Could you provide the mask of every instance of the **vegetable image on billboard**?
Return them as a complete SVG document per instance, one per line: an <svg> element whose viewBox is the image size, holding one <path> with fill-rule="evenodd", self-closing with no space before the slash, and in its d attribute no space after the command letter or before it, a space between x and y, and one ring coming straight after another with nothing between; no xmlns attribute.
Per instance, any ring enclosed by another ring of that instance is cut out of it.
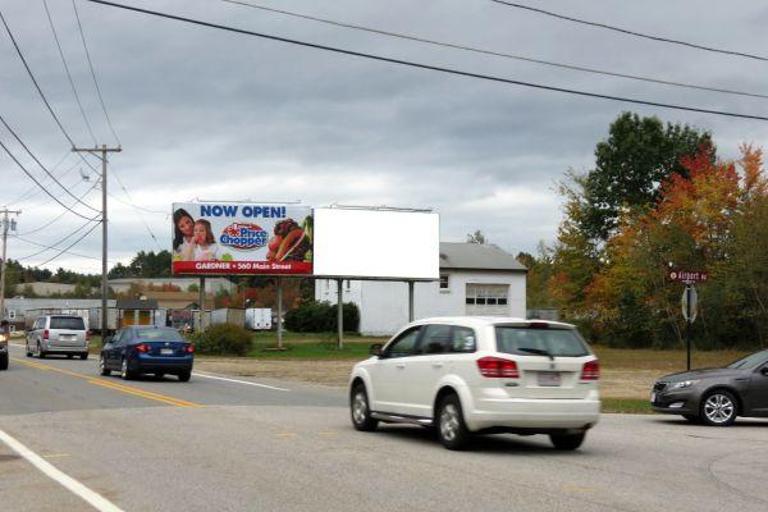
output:
<svg viewBox="0 0 768 512"><path fill-rule="evenodd" d="M245 275L252 274L279 275L283 274L302 275L312 274L313 264L313 220L311 208L293 205L267 205L232 203L173 203L173 222L172 273L179 275Z"/></svg>

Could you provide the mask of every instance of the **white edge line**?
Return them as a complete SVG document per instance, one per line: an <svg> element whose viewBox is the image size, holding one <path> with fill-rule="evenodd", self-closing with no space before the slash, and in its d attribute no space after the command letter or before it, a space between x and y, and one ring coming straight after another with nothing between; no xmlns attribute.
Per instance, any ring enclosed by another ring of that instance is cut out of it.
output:
<svg viewBox="0 0 768 512"><path fill-rule="evenodd" d="M235 379L228 378L207 374L197 372L193 372L193 375L200 377L234 383L247 385L269 389L279 391L289 392L289 389L272 386L255 382Z"/></svg>
<svg viewBox="0 0 768 512"><path fill-rule="evenodd" d="M103 512L122 512L124 511L99 494L93 491L78 481L67 475L45 460L33 452L14 438L2 430L0 430L0 440L47 476L61 485L91 505L97 510Z"/></svg>

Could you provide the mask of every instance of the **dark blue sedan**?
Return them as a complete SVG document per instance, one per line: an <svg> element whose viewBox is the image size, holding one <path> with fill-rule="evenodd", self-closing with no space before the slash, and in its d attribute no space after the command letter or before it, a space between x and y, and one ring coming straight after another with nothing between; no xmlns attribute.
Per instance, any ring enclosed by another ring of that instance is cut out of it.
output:
<svg viewBox="0 0 768 512"><path fill-rule="evenodd" d="M162 327L142 326L131 326L120 330L112 337L107 338L100 356L99 368L102 375L107 376L113 371L119 372L124 380L132 379L142 374L153 374L160 379L166 374L177 375L180 381L185 382L190 381L194 356L194 345L185 340L175 329Z"/></svg>

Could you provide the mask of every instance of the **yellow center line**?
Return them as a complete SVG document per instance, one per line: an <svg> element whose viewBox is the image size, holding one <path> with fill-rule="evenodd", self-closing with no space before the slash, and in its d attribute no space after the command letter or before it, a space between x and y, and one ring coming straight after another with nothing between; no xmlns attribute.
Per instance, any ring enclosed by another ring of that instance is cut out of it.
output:
<svg viewBox="0 0 768 512"><path fill-rule="evenodd" d="M191 402L170 396L149 391L136 387L110 381L106 379L98 378L89 375L78 373L37 362L28 361L23 359L16 358L12 358L13 361L29 367L44 371L51 371L80 379L84 379L89 383L131 395L166 404L181 407L188 407L197 408L204 406L201 404Z"/></svg>

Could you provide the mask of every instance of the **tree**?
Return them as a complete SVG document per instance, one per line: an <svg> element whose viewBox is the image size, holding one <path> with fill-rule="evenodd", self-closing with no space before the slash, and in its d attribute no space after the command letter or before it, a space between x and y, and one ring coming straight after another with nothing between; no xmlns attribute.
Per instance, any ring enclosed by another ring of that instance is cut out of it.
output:
<svg viewBox="0 0 768 512"><path fill-rule="evenodd" d="M664 123L656 117L640 117L636 114L624 112L610 125L608 138L598 143L595 150L596 167L587 174L583 184L582 198L585 204L581 228L588 237L603 242L616 230L621 213L638 207L643 208L652 206L659 197L659 185L675 174L687 179L688 172L681 162L682 157L693 155L703 146L713 149L707 152L711 162L715 162L715 153L710 133L697 130L686 125Z"/></svg>
<svg viewBox="0 0 768 512"><path fill-rule="evenodd" d="M481 230L477 230L473 233L467 234L466 238L466 242L468 243L484 245L488 243L487 239Z"/></svg>

